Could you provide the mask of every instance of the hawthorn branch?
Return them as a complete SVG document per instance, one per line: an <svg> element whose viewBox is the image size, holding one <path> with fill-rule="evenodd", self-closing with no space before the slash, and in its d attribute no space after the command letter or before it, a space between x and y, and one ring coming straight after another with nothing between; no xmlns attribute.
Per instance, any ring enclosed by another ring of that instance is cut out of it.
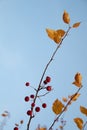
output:
<svg viewBox="0 0 87 130"><path fill-rule="evenodd" d="M71 28L69 25L67 32L66 30L66 32L64 36L61 40L60 42L53 53L50 59L45 67L44 71L43 72L39 83L38 88L36 91L35 97L33 102L35 103L38 96L38 94L40 90L43 79L46 72L51 62L52 62L55 55L58 50L62 44L64 39L65 39L69 32ZM27 126L27 130L29 130L30 125L31 121L34 116L30 116L29 119ZM31 111L33 112L33 107L31 107Z"/></svg>

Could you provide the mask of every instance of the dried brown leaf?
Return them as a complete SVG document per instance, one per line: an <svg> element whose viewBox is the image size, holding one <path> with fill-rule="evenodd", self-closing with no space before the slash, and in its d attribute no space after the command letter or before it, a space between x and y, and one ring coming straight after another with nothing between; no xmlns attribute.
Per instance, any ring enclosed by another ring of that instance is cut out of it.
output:
<svg viewBox="0 0 87 130"><path fill-rule="evenodd" d="M63 97L62 100L63 102L67 102L69 100L65 97Z"/></svg>
<svg viewBox="0 0 87 130"><path fill-rule="evenodd" d="M46 29L46 31L48 35L48 37L52 39L55 43L59 44L61 41L61 40L65 33L65 31L61 29L58 30Z"/></svg>
<svg viewBox="0 0 87 130"><path fill-rule="evenodd" d="M80 109L81 113L85 114L87 117L87 108L86 108L82 106L80 106Z"/></svg>
<svg viewBox="0 0 87 130"><path fill-rule="evenodd" d="M71 23L70 22L70 18L69 14L65 11L64 10L63 17L63 21L67 24Z"/></svg>
<svg viewBox="0 0 87 130"><path fill-rule="evenodd" d="M64 106L61 101L60 102L57 98L53 103L52 108L53 112L57 115L61 113Z"/></svg>
<svg viewBox="0 0 87 130"><path fill-rule="evenodd" d="M72 98L73 96L72 101L76 101L81 94L78 93L71 96Z"/></svg>
<svg viewBox="0 0 87 130"><path fill-rule="evenodd" d="M78 23L74 23L72 27L75 28L80 27L78 26L82 23L80 22L76 22Z"/></svg>
<svg viewBox="0 0 87 130"><path fill-rule="evenodd" d="M74 76L75 81L71 84L73 84L78 87L82 87L82 75L80 73L76 73L75 78Z"/></svg>
<svg viewBox="0 0 87 130"><path fill-rule="evenodd" d="M78 118L74 118L74 121L79 129L82 130L83 126L83 120L81 118L77 117Z"/></svg>
<svg viewBox="0 0 87 130"><path fill-rule="evenodd" d="M45 128L41 128L38 130L48 130Z"/></svg>

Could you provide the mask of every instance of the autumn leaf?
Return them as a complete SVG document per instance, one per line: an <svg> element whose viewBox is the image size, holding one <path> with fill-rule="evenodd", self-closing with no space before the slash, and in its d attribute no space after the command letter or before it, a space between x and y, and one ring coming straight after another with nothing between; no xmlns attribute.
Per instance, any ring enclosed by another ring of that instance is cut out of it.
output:
<svg viewBox="0 0 87 130"><path fill-rule="evenodd" d="M73 94L71 97L72 99L72 101L76 101L80 95L78 92L77 94Z"/></svg>
<svg viewBox="0 0 87 130"><path fill-rule="evenodd" d="M82 75L80 73L76 73L75 78L74 76L75 81L71 84L73 84L78 87L82 87Z"/></svg>
<svg viewBox="0 0 87 130"><path fill-rule="evenodd" d="M69 14L65 11L64 10L63 17L63 21L67 24L71 23L70 22L70 18Z"/></svg>
<svg viewBox="0 0 87 130"><path fill-rule="evenodd" d="M59 35L61 37L63 37L65 33L65 31L61 29L60 30L56 30L58 36Z"/></svg>
<svg viewBox="0 0 87 130"><path fill-rule="evenodd" d="M82 130L83 126L83 120L80 118L74 118L74 121L79 129Z"/></svg>
<svg viewBox="0 0 87 130"><path fill-rule="evenodd" d="M61 125L59 126L60 130L63 130L63 126Z"/></svg>
<svg viewBox="0 0 87 130"><path fill-rule="evenodd" d="M52 108L53 112L57 115L61 113L64 106L61 101L60 102L57 98L53 103Z"/></svg>
<svg viewBox="0 0 87 130"><path fill-rule="evenodd" d="M49 37L53 40L54 40L54 38L56 31L51 29L46 29L46 31Z"/></svg>
<svg viewBox="0 0 87 130"><path fill-rule="evenodd" d="M63 97L62 100L63 102L67 102L69 100L65 97Z"/></svg>
<svg viewBox="0 0 87 130"><path fill-rule="evenodd" d="M87 108L86 108L82 106L80 106L80 109L81 113L85 114L87 117Z"/></svg>
<svg viewBox="0 0 87 130"><path fill-rule="evenodd" d="M75 80L77 83L81 83L82 79L82 75L79 73L78 72L75 76Z"/></svg>
<svg viewBox="0 0 87 130"><path fill-rule="evenodd" d="M22 120L21 119L20 124L23 124L24 121Z"/></svg>
<svg viewBox="0 0 87 130"><path fill-rule="evenodd" d="M52 39L55 43L59 44L61 41L61 40L65 33L65 31L61 29L58 30L46 29L46 31L48 35L48 37Z"/></svg>
<svg viewBox="0 0 87 130"><path fill-rule="evenodd" d="M59 44L61 41L61 36L57 34L59 33L56 32L53 40L54 40L55 43Z"/></svg>
<svg viewBox="0 0 87 130"><path fill-rule="evenodd" d="M61 30L56 30L55 37L54 35L54 40L56 43L60 43L63 36L64 36L65 32L64 30L60 29Z"/></svg>
<svg viewBox="0 0 87 130"><path fill-rule="evenodd" d="M8 115L5 113L0 114L4 117L6 117Z"/></svg>
<svg viewBox="0 0 87 130"><path fill-rule="evenodd" d="M73 84L78 87L81 87L81 83L80 85L79 83L75 81L71 84Z"/></svg>
<svg viewBox="0 0 87 130"><path fill-rule="evenodd" d="M78 23L74 23L72 27L75 28L79 27L79 26L81 22L76 22Z"/></svg>
<svg viewBox="0 0 87 130"><path fill-rule="evenodd" d="M41 128L38 130L46 130L46 128Z"/></svg>

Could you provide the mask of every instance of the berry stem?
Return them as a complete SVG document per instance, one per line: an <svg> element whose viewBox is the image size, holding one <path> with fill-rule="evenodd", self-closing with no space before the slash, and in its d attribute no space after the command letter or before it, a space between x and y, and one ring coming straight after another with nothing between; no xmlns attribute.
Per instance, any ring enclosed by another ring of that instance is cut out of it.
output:
<svg viewBox="0 0 87 130"><path fill-rule="evenodd" d="M69 32L71 28L70 26L69 26L64 36L61 40L60 42L53 53L50 59L45 67L45 68L43 72L39 83L38 88L36 91L35 98L34 96L34 101L33 102L35 103L38 96L38 92L40 91L41 85L45 74L47 70L55 55L58 50L62 44L64 39L65 39ZM29 130L30 125L31 121L34 116L30 116L29 119L27 126L27 130ZM31 110L33 113L33 107L31 105ZM50 129L49 128L49 130L50 130Z"/></svg>
<svg viewBox="0 0 87 130"><path fill-rule="evenodd" d="M38 98L44 96L48 94L50 92L47 92L43 94L38 96Z"/></svg>

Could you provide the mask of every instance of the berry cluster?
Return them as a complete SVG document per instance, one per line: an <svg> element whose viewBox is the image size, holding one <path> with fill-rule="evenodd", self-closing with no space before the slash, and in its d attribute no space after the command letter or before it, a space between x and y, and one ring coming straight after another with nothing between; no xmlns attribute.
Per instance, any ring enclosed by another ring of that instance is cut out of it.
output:
<svg viewBox="0 0 87 130"><path fill-rule="evenodd" d="M49 86L45 86L51 81L51 77L47 76L45 80L43 81L45 89L48 91L51 91L52 89L52 87L48 85Z"/></svg>
<svg viewBox="0 0 87 130"><path fill-rule="evenodd" d="M51 81L51 79L48 75L45 80L43 82L45 85Z"/></svg>
<svg viewBox="0 0 87 130"><path fill-rule="evenodd" d="M50 83L51 79L48 75L46 78L42 83L42 85L40 84L36 90L34 87L31 87L29 82L26 82L25 85L26 87L30 87L34 89L36 93L33 93L24 97L24 101L27 102L31 103L30 104L30 107L26 112L27 115L31 117L34 117L36 113L40 112L41 108L46 108L47 106L48 105L44 102L42 102L40 98L42 97L40 96L44 96L49 93L52 89L53 88L49 85L47 84ZM40 90L42 90L44 89L49 92L45 92L45 94L39 95L39 91L43 92ZM39 98L41 102L41 106L40 106L36 103L36 99ZM19 130L19 124L15 124L14 130ZM21 120L20 123L21 125L23 122L23 120Z"/></svg>
<svg viewBox="0 0 87 130"><path fill-rule="evenodd" d="M40 90L45 89L48 91L51 91L52 89L52 87L48 85L47 87L47 85L51 80L51 79L48 75L44 81L43 80L43 85L40 86L37 90L34 88L33 88L36 92L38 94L34 95L36 94L31 94L27 96L26 95L24 99L26 103L27 102L30 102L30 109L27 110L26 114L29 116L34 117L36 112L38 112L36 113L40 112L41 108L42 106L42 108L46 108L47 106L47 104L46 103L42 103L41 106L41 107L37 105L36 102L36 98L41 98L39 97L44 96L44 94L40 96L38 95ZM31 87L29 82L26 82L25 85L27 87Z"/></svg>

